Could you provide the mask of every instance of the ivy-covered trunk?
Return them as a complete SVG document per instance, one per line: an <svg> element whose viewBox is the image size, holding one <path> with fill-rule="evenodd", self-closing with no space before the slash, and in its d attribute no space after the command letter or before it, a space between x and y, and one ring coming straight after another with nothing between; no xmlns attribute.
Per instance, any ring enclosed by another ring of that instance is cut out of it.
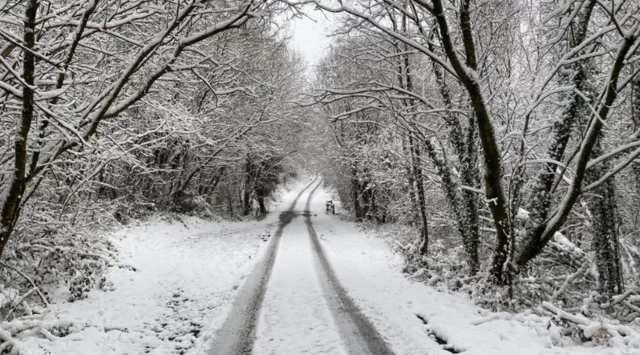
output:
<svg viewBox="0 0 640 355"><path fill-rule="evenodd" d="M634 230L640 230L640 162L635 162L632 167L633 171L632 171L635 187L636 198L633 200L634 212L632 217ZM632 112L632 116L634 131L636 134L640 134L640 76L636 76L632 84L633 95Z"/></svg>
<svg viewBox="0 0 640 355"><path fill-rule="evenodd" d="M633 216L634 220L634 230L640 229L640 163L635 163L633 167L633 172L635 181L636 197L634 200L635 208L634 207L635 215Z"/></svg>
<svg viewBox="0 0 640 355"><path fill-rule="evenodd" d="M554 163L563 161L567 147L570 141L573 128L580 115L584 112L584 100L578 93L586 91L587 79L587 61L567 65L566 70L559 73L559 85L573 85L577 90L566 92L560 95L561 100L564 104L559 119L553 123L551 134L552 141L545 155L548 162L543 164L541 169L535 178L527 209L530 213L527 223L527 233L525 243L516 262L519 268L523 268L527 262L539 254L546 243L542 237L546 228L552 205L552 198L554 183L557 177L558 164ZM571 50L582 43L586 37L591 15L596 2L594 0L590 0L581 11L579 20L575 29L575 34L567 51Z"/></svg>
<svg viewBox="0 0 640 355"><path fill-rule="evenodd" d="M610 178L593 190L587 199L592 216L591 221L595 254L598 274L598 287L601 294L610 297L624 292L619 247L619 240L616 215L617 207L616 202L615 179ZM592 182L597 181L612 168L609 159L591 168L587 181ZM602 154L602 136L598 141L593 153L596 157Z"/></svg>
<svg viewBox="0 0 640 355"><path fill-rule="evenodd" d="M429 238L428 229L428 221L426 205L426 196L424 188L424 177L422 167L422 162L421 153L419 147L415 145L412 138L410 138L410 142L412 157L413 172L416 185L416 188L418 204L421 221L420 240L417 252L419 257L426 256L428 249Z"/></svg>
<svg viewBox="0 0 640 355"><path fill-rule="evenodd" d="M242 198L243 206L243 215L247 216L251 214L251 200L253 193L255 182L259 173L259 167L255 164L250 156L247 156L246 160L245 169L245 180L243 194Z"/></svg>
<svg viewBox="0 0 640 355"><path fill-rule="evenodd" d="M360 184L356 167L355 168L355 164L352 168L351 185L352 200L355 216L357 221L362 221L364 217L364 213L361 207L360 202Z"/></svg>

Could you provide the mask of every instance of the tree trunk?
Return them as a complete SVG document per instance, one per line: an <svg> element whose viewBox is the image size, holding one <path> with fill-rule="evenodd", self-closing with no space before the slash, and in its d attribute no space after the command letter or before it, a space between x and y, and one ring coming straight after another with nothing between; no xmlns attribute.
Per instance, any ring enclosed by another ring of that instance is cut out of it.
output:
<svg viewBox="0 0 640 355"><path fill-rule="evenodd" d="M424 188L424 178L422 168L422 161L420 147L414 143L414 139L411 132L409 134L409 148L411 155L411 162L413 173L413 180L415 183L418 209L421 222L420 237L419 246L417 250L418 255L421 260L427 255L429 238L428 231L428 221L426 207L426 198ZM406 84L406 89L413 92L413 82L411 74L410 60L409 56L406 52L402 57L402 61L400 68L399 78L402 86L403 77ZM402 23L403 32L407 30L407 19L403 13ZM405 101L404 106L411 106L411 101ZM405 52L410 49L405 43L404 48Z"/></svg>
<svg viewBox="0 0 640 355"><path fill-rule="evenodd" d="M243 194L242 198L243 206L243 215L246 216L250 215L252 206L251 205L251 198L253 194L254 190L255 184L259 177L260 171L259 167L256 166L250 156L247 156L245 166L245 180Z"/></svg>
<svg viewBox="0 0 640 355"><path fill-rule="evenodd" d="M589 162L597 140L600 136L604 121L606 121L609 113L616 100L618 80L624 68L627 55L635 43L636 39L635 35L624 39L617 50L615 60L612 66L607 85L597 113L592 117L578 153L574 170L574 176L567 192L555 213L542 224L540 224L529 230L527 234L528 239L516 258L516 263L520 269L540 253L549 241L565 222L569 215L574 205L582 193L582 184L586 175L588 162Z"/></svg>
<svg viewBox="0 0 640 355"><path fill-rule="evenodd" d="M479 269L479 258L478 254L479 238L478 207L476 192L461 188L454 182L451 169L446 162L438 158L434 149L429 142L425 142L426 149L437 169L438 174L442 180L449 204L455 216L457 228L463 241L464 248L467 258L470 274L475 275ZM463 134L463 130L458 118L453 114L454 108L450 91L445 82L444 74L438 63L432 60L432 67L444 104L448 111L446 121L450 129L450 141L457 155L460 166L460 181L462 185L475 188L479 185L478 177L480 174L477 164L476 131L477 132L474 114L469 114L466 138ZM435 45L430 41L428 45L430 50L436 52Z"/></svg>
<svg viewBox="0 0 640 355"><path fill-rule="evenodd" d="M463 235L465 252L467 256L467 261L471 275L475 275L479 270L480 265L479 258L479 227L478 204L478 198L476 193L467 189L462 189L463 211L464 218L461 227L467 234ZM474 188L479 185L478 179L479 173L477 165L477 152L475 136L476 132L474 118L470 113L466 141L466 153L461 158L461 168L460 172L461 183L465 186Z"/></svg>
<svg viewBox="0 0 640 355"><path fill-rule="evenodd" d="M413 140L410 136L410 144L412 155L413 170L415 178L419 209L422 225L420 233L420 241L418 251L417 249L418 255L421 258L427 254L428 250L429 235L428 234L428 222L426 206L426 199L424 187L424 178L421 164L421 156L419 148L413 144Z"/></svg>
<svg viewBox="0 0 640 355"><path fill-rule="evenodd" d="M419 209L417 200L416 195L417 195L416 190L415 180L412 168L413 164L410 158L409 162L406 166L406 170L407 178L409 185L408 191L411 203L412 211L414 213L411 213L412 222L417 222L420 218L419 213ZM405 140L403 138L403 148L405 155L411 157L411 150L410 146L409 139Z"/></svg>
<svg viewBox="0 0 640 355"><path fill-rule="evenodd" d="M635 184L636 195L632 203L635 212L632 217L634 226L633 230L640 230L640 162L634 162L632 167L633 171L633 176ZM632 82L633 97L632 112L632 117L635 134L640 135L640 74Z"/></svg>
<svg viewBox="0 0 640 355"><path fill-rule="evenodd" d="M215 191L225 172L226 168L227 167L223 166L219 170L204 188L203 190L203 194L206 195L210 195Z"/></svg>
<svg viewBox="0 0 640 355"><path fill-rule="evenodd" d="M235 213L234 214L233 202L233 198L232 193L229 187L227 185L226 190L226 196L228 212L231 217L233 217Z"/></svg>
<svg viewBox="0 0 640 355"><path fill-rule="evenodd" d="M511 281L504 272L509 269L510 261L508 260L511 231L511 225L508 217L507 206L502 184L502 169L500 152L494 130L492 119L486 103L476 70L475 46L470 28L470 18L462 12L468 12L469 0L464 0L461 13L460 24L466 57L464 63L460 58L452 39L445 13L445 7L442 0L433 0L434 14L440 31L443 48L452 67L458 76L468 95L472 105L476 119L476 123L481 144L485 168L485 196L492 218L496 234L497 241L492 264L492 276L498 284L507 284Z"/></svg>
<svg viewBox="0 0 640 355"><path fill-rule="evenodd" d="M636 195L633 202L635 206L634 211L635 209L635 215L633 216L634 224L634 230L640 230L640 163L635 162L633 166L633 174L635 179L635 183Z"/></svg>
<svg viewBox="0 0 640 355"><path fill-rule="evenodd" d="M18 208L25 189L25 183L27 160L28 137L34 114L34 89L33 91L35 68L35 58L33 51L35 44L35 35L36 19L38 4L38 0L29 0L26 6L24 22L24 44L27 49L23 55L23 73L22 78L25 83L22 94L22 114L16 126L16 131L14 139L14 169L8 185L4 201L0 201L1 205L0 216L0 256L4 250L14 227L15 222L18 217Z"/></svg>
<svg viewBox="0 0 640 355"><path fill-rule="evenodd" d="M360 183L357 176L357 171L354 165L352 168L351 187L352 197L354 210L357 221L362 221L364 216L360 203L359 198L360 200Z"/></svg>
<svg viewBox="0 0 640 355"><path fill-rule="evenodd" d="M263 215L267 213L269 211L267 211L264 199L264 197L260 196L259 196L257 200L258 201L260 214Z"/></svg>
<svg viewBox="0 0 640 355"><path fill-rule="evenodd" d="M610 297L624 292L619 247L616 212L617 208L615 192L615 179L611 178L592 191L592 195L587 199L589 207L592 213L593 248L596 252L596 262L598 274L599 292L603 295ZM606 160L590 169L587 181L593 182L597 181L610 170L611 166L610 160ZM595 158L602 154L601 137L598 141L594 151Z"/></svg>
<svg viewBox="0 0 640 355"><path fill-rule="evenodd" d="M251 193L249 185L245 185L245 189L243 192L243 216L247 216L250 215L251 211Z"/></svg>
<svg viewBox="0 0 640 355"><path fill-rule="evenodd" d="M524 267L526 263L540 253L549 239L543 238L543 234L550 235L548 231L546 232L551 206L551 197L558 166L552 163L545 163L536 179L528 208L530 213L527 225L526 242L518 257L517 263L520 268ZM562 95L562 100L565 104L560 119L554 123L551 134L553 138L552 143L547 150L546 157L552 161L562 161L568 143L571 137L571 132L575 122L581 112L584 104L583 99L574 91ZM575 86L579 91L584 91L587 81L586 74L588 62L579 62L571 65L559 75L561 84L567 84ZM570 50L581 44L585 40L595 0L590 0L581 15L575 31ZM589 155L585 159L589 159Z"/></svg>

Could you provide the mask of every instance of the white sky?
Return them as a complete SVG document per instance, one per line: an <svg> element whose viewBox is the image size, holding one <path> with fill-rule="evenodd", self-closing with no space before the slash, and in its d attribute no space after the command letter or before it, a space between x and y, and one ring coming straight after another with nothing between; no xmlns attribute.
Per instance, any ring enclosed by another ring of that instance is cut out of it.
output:
<svg viewBox="0 0 640 355"><path fill-rule="evenodd" d="M290 45L305 58L306 62L311 66L317 64L321 58L325 55L331 41L331 37L327 37L332 31L333 21L330 20L333 14L327 13L326 16L321 11L308 7L305 11L307 15L313 19L306 17L293 19L290 26L291 40Z"/></svg>

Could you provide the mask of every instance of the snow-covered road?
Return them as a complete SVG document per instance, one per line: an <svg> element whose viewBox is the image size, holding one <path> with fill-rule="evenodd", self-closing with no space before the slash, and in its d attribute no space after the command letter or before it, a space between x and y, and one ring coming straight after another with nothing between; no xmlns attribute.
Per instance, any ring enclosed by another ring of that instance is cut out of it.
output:
<svg viewBox="0 0 640 355"><path fill-rule="evenodd" d="M212 353L230 355L252 353L256 355L299 354L332 354L336 355L359 354L392 354L374 328L360 312L339 283L320 245L312 224L312 214L309 209L313 194L323 183L315 180L303 188L287 211L281 212L280 218L281 222L265 254L245 283L225 323L219 332L212 348Z"/></svg>
<svg viewBox="0 0 640 355"><path fill-rule="evenodd" d="M109 278L115 284L112 291L92 291L87 299L66 304L64 288L43 321L67 327L71 334L56 338L27 337L21 341L25 354L78 355L230 355L243 354L266 355L362 355L447 355L455 352L470 355L640 355L640 344L624 344L620 347L575 347L548 324L550 319L531 314L499 314L480 309L464 296L438 291L422 283L409 280L401 273L402 257L391 250L384 240L369 234L358 225L325 213L325 201L335 198L319 179L307 178L282 195L275 211L262 221L210 222L192 218L173 223L157 219L116 233L114 240L120 252L120 261L112 269Z"/></svg>
<svg viewBox="0 0 640 355"><path fill-rule="evenodd" d="M403 259L391 251L384 241L366 234L354 223L341 220L325 213L325 201L335 198L318 181L311 191L305 190L298 202L291 205L288 216L292 218L284 228L256 323L251 325L255 337L253 346L244 348L243 352L233 352L227 348L213 346L209 354L218 355L246 354L269 355L309 354L442 355L461 353L473 355L622 354L618 349L595 347L578 347L562 340L548 326L548 319L531 314L513 316L506 314L494 314L479 308L462 296L439 292L421 283L408 280L400 271ZM236 329L232 332L241 333L246 330ZM228 334L228 330L219 334Z"/></svg>
<svg viewBox="0 0 640 355"><path fill-rule="evenodd" d="M402 256L392 251L386 241L368 233L357 224L340 219L325 213L325 202L336 198L330 191L321 186L310 201L307 209L312 215L313 227L318 237L319 245L335 274L335 278L361 313L375 329L395 355L448 355L459 353L466 355L615 355L640 355L635 349L575 346L568 339L560 337L556 330L549 328L549 319L532 314L520 314L494 313L480 308L463 295L440 292L422 283L409 280L401 271L403 264ZM376 355L384 352L371 352Z"/></svg>
<svg viewBox="0 0 640 355"><path fill-rule="evenodd" d="M340 339L339 331L334 323L315 268L313 251L301 211L300 205L304 205L304 202L299 202L296 211L296 217L284 232L271 279L265 295L265 300L260 315L253 354L258 355L289 354L325 354L346 355Z"/></svg>

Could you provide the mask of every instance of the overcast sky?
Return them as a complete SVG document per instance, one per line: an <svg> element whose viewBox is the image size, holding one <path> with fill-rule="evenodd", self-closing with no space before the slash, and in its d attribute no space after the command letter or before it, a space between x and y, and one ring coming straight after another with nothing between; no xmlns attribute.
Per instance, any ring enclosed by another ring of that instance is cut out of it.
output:
<svg viewBox="0 0 640 355"><path fill-rule="evenodd" d="M306 17L293 19L290 32L292 36L291 41L291 46L297 51L302 54L309 65L315 65L325 55L331 41L331 37L326 37L332 32L332 21L326 17L322 12L308 8L305 13L312 19ZM326 16L333 16L331 13Z"/></svg>

